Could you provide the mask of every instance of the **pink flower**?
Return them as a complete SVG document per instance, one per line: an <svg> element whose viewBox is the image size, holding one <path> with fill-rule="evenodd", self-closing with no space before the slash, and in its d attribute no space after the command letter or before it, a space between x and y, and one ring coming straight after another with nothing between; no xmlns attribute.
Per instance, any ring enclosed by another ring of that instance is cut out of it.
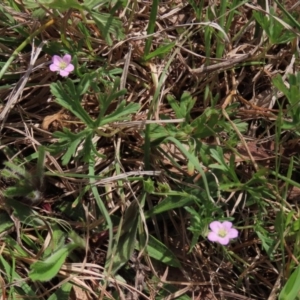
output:
<svg viewBox="0 0 300 300"><path fill-rule="evenodd" d="M72 72L74 69L74 65L70 63L72 58L71 55L67 54L62 57L55 55L52 58L52 63L50 66L50 70L54 72L59 72L60 75L64 77L68 76L70 72Z"/></svg>
<svg viewBox="0 0 300 300"><path fill-rule="evenodd" d="M212 242L217 242L223 245L228 245L230 241L230 239L235 239L238 235L238 230L232 228L232 223L228 221L221 222L217 221L212 221L209 226L211 230L208 235L208 239Z"/></svg>

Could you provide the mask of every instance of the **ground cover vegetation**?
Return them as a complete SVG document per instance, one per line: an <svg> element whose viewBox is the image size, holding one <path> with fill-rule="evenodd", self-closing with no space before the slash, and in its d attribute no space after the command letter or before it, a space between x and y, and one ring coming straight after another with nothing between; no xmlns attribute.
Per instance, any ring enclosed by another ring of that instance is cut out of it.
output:
<svg viewBox="0 0 300 300"><path fill-rule="evenodd" d="M163 1L113 0L1 0L0 6L0 299L183 299L270 299L291 300L300 298L299 235L300 163L300 81L299 60L300 6L298 1L224 1L184 0Z"/></svg>

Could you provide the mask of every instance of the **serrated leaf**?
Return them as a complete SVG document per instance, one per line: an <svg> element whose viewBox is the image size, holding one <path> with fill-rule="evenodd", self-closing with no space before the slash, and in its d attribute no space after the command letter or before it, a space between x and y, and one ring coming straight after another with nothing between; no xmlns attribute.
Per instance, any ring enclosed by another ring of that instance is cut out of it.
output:
<svg viewBox="0 0 300 300"><path fill-rule="evenodd" d="M82 95L87 93L88 90L92 84L92 82L95 76L94 75L94 74L87 73L85 74L84 74L76 88L76 91L78 95Z"/></svg>
<svg viewBox="0 0 300 300"><path fill-rule="evenodd" d="M82 108L80 101L80 96L73 82L68 78L64 84L60 82L52 83L50 87L51 92L55 98L56 102L66 109L70 111L90 128L94 128L94 122L86 111ZM84 79L83 87L86 89L86 80Z"/></svg>
<svg viewBox="0 0 300 300"><path fill-rule="evenodd" d="M122 22L115 17L111 14L104 13L100 13L93 11L91 11L91 15L97 26L104 38L108 45L111 46L112 44L112 40L111 36L113 36L118 40L122 40L125 36L123 32Z"/></svg>
<svg viewBox="0 0 300 300"><path fill-rule="evenodd" d="M81 141L81 139L77 139L71 143L70 144L65 153L62 157L62 164L63 166L67 165L73 156L75 155L76 151L77 148Z"/></svg>
<svg viewBox="0 0 300 300"><path fill-rule="evenodd" d="M126 102L124 99L119 105L112 113L106 116L100 121L100 125L98 126L102 126L109 123L114 122L120 121L124 120L124 117L134 113L137 112L140 106L139 104L135 103L129 103L126 107Z"/></svg>
<svg viewBox="0 0 300 300"><path fill-rule="evenodd" d="M71 159L75 154L77 150L77 148L84 138L90 135L92 130L88 129L84 130L76 134L72 133L69 129L65 128L63 128L63 132L55 132L54 131L53 136L58 138L60 139L58 143L61 144L62 149L67 149L65 153L62 157L62 163L63 165L67 165Z"/></svg>
<svg viewBox="0 0 300 300"><path fill-rule="evenodd" d="M178 102L177 102L175 97L169 94L168 96L167 94L167 99L170 105L174 111L177 118L184 118L186 113L186 111L182 111L182 110Z"/></svg>
<svg viewBox="0 0 300 300"><path fill-rule="evenodd" d="M189 116L191 109L193 108L196 101L196 98L193 98L190 92L186 91L184 91L180 99L180 105L185 112L185 118L187 119Z"/></svg>

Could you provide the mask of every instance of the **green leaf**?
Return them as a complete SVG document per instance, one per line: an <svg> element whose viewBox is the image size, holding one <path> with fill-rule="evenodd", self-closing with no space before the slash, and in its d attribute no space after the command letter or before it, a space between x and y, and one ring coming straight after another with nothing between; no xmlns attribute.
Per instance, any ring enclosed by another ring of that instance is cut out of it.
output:
<svg viewBox="0 0 300 300"><path fill-rule="evenodd" d="M167 99L171 107L174 111L177 118L184 118L186 115L186 111L182 109L176 100L177 99L173 96L169 94L167 95Z"/></svg>
<svg viewBox="0 0 300 300"><path fill-rule="evenodd" d="M82 95L86 94L88 90L92 84L94 77L95 77L94 74L89 73L85 73L87 74L84 74L76 88L76 91L78 95Z"/></svg>
<svg viewBox="0 0 300 300"><path fill-rule="evenodd" d="M199 237L203 231L203 226L200 214L192 207L185 207L186 211L188 211L190 214L190 225L188 228L192 233L193 234L190 246L189 254L191 252L193 248L198 242Z"/></svg>
<svg viewBox="0 0 300 300"><path fill-rule="evenodd" d="M7 204L12 208L14 212L13 214L15 218L16 218L24 224L31 226L44 226L45 222L41 219L37 213L27 205L24 204L19 201L13 200L14 199L8 199Z"/></svg>
<svg viewBox="0 0 300 300"><path fill-rule="evenodd" d="M274 13L273 9L270 9L270 13L267 17L264 13L253 11L253 15L256 20L261 26L264 29L270 40L271 44L280 44L289 42L295 38L296 36L292 31L288 30L277 20L272 16L276 13Z"/></svg>
<svg viewBox="0 0 300 300"><path fill-rule="evenodd" d="M115 17L114 17L112 13L109 14L105 13L99 13L94 11L90 11L92 17L99 29L108 45L111 46L112 44L112 37L110 36L114 36L117 40L121 40L125 37L123 31L122 22Z"/></svg>
<svg viewBox="0 0 300 300"><path fill-rule="evenodd" d="M39 0L40 3L48 8L57 9L63 12L69 9L75 9L82 10L82 6L80 5L78 1L74 0Z"/></svg>
<svg viewBox="0 0 300 300"><path fill-rule="evenodd" d="M220 154L216 149L210 149L211 155L221 166L223 166L225 170L228 170L228 166L225 161L224 158L222 151L222 149Z"/></svg>
<svg viewBox="0 0 300 300"><path fill-rule="evenodd" d="M6 212L2 211L0 213L0 221L1 219L0 226L0 233L1 233L7 230L13 226L14 226L14 223Z"/></svg>
<svg viewBox="0 0 300 300"><path fill-rule="evenodd" d="M285 130L293 129L299 127L300 119L300 107L299 103L300 83L300 73L299 71L296 75L292 74L290 74L288 80L290 85L289 88L286 87L281 76L279 75L275 76L272 80L277 89L284 93L288 100L290 105L288 107L288 115L292 118L292 122L287 121L283 120L282 129L287 129Z"/></svg>
<svg viewBox="0 0 300 300"><path fill-rule="evenodd" d="M115 111L114 111L110 114L104 117L100 122L99 126L104 126L104 125L112 122L123 121L125 116L127 116L138 111L140 105L136 103L129 103L126 107L126 102L127 101L123 100L116 109Z"/></svg>
<svg viewBox="0 0 300 300"><path fill-rule="evenodd" d="M99 94L98 100L100 107L100 112L98 117L95 123L97 128L98 126L99 128L102 119L103 119L106 113L108 108L112 103L114 101L120 97L126 94L126 89L120 90L119 92L120 81L117 77L112 88L105 93Z"/></svg>
<svg viewBox="0 0 300 300"><path fill-rule="evenodd" d="M174 143L178 148L186 157L194 166L197 171L201 174L201 176L204 186L206 194L207 199L211 200L211 195L208 184L205 172L204 173L203 167L199 162L198 158L194 155L188 152L184 146L183 144L182 144L176 139L172 137L169 137L165 139L167 140Z"/></svg>
<svg viewBox="0 0 300 300"><path fill-rule="evenodd" d="M69 232L69 237L73 242L73 243L77 245L77 247L84 249L86 248L86 241L81 237L74 231L73 230Z"/></svg>
<svg viewBox="0 0 300 300"><path fill-rule="evenodd" d="M8 198L13 198L31 194L33 192L32 188L28 183L27 181L22 180L17 183L16 186L12 186L7 188L6 189L4 192L5 197Z"/></svg>
<svg viewBox="0 0 300 300"><path fill-rule="evenodd" d="M65 282L67 283L62 284L62 286L56 290L56 292L51 295L48 299L49 300L66 300L70 299L69 294L70 296L70 292L73 286L74 285L69 282Z"/></svg>
<svg viewBox="0 0 300 300"><path fill-rule="evenodd" d="M160 290L158 295L157 295L155 299L158 300L170 299L170 295L178 293L178 286L170 284L163 284L163 285ZM189 296L185 295L181 295L174 298L174 299L179 300L192 300ZM193 299L195 299L194 296ZM170 271L172 272L171 269Z"/></svg>
<svg viewBox="0 0 300 300"><path fill-rule="evenodd" d="M13 178L17 179L21 177L28 177L28 175L24 167L21 167L17 165L12 162L6 161L4 164L9 171L10 171L9 174L11 174L7 176L8 179L10 175L12 179ZM2 173L1 171L1 174L3 177Z"/></svg>
<svg viewBox="0 0 300 300"><path fill-rule="evenodd" d="M37 300L36 293L20 276L10 264L4 259L3 255L0 255L0 267L2 264L2 270L5 270L5 274L8 278L9 282L12 283L16 281L18 281L18 294L22 296L30 297L33 300ZM21 297L19 298L18 296L18 299L22 299ZM12 288L11 291L13 290Z"/></svg>
<svg viewBox="0 0 300 300"><path fill-rule="evenodd" d="M174 267L180 268L181 266L180 262L171 250L170 250L162 243L151 235L150 234L148 244L146 248L149 255L151 257L167 265Z"/></svg>
<svg viewBox="0 0 300 300"><path fill-rule="evenodd" d="M272 78L272 81L276 88L279 90L287 96L289 95L289 90L285 85L281 76L281 75L278 74L276 75Z"/></svg>
<svg viewBox="0 0 300 300"><path fill-rule="evenodd" d="M180 99L180 105L182 109L186 112L185 115L186 120L187 122L190 118L189 113L190 115L190 112L194 106L195 102L196 102L196 98L193 98L190 92L186 91L184 91Z"/></svg>
<svg viewBox="0 0 300 300"><path fill-rule="evenodd" d="M276 236L276 240L265 235L258 231L256 232L258 236L262 243L262 245L265 250L270 258L272 259L274 258L273 253L272 253L277 242L277 238Z"/></svg>
<svg viewBox="0 0 300 300"><path fill-rule="evenodd" d="M281 10L289 20L292 25L293 26L297 28L299 32L300 28L300 25L298 21L286 10L280 1L276 0L275 1L280 8Z"/></svg>
<svg viewBox="0 0 300 300"><path fill-rule="evenodd" d="M159 1L157 0L153 0L152 2L150 16L147 31L147 35L149 35L150 36L146 39L145 48L144 52L146 56L149 54L152 43L153 36L152 35L154 32L156 24L157 12L158 14Z"/></svg>
<svg viewBox="0 0 300 300"><path fill-rule="evenodd" d="M152 181L149 177L148 179L143 181L144 190L148 193L153 193L155 190L154 181Z"/></svg>
<svg viewBox="0 0 300 300"><path fill-rule="evenodd" d="M121 235L117 242L117 251L113 254L112 269L112 274L115 274L124 264L128 262L133 252L136 241L136 237L137 229L139 221L139 210L138 205L136 200L133 200L127 210L125 214L123 223L120 223L122 230ZM106 269L108 269L112 259L109 259L106 264Z"/></svg>
<svg viewBox="0 0 300 300"><path fill-rule="evenodd" d="M62 158L62 163L63 165L67 165L71 159L75 154L79 145L85 137L89 136L91 130L89 129L84 130L76 134L72 133L69 129L65 128L63 128L63 132L55 132L54 131L53 136L59 138L59 142L58 143L61 149L68 149L65 153Z"/></svg>
<svg viewBox="0 0 300 300"><path fill-rule="evenodd" d="M195 101L189 92L184 92L181 97L179 102L176 101L175 97L169 94L167 95L167 99L169 103L174 111L177 118L185 118L187 122L190 118L189 113L191 112L190 111L194 105Z"/></svg>
<svg viewBox="0 0 300 300"><path fill-rule="evenodd" d="M60 82L52 83L50 86L51 93L56 97L56 102L66 109L71 112L89 127L92 128L94 127L94 122L89 115L83 108L80 101L80 96L72 80L68 78L64 84ZM86 83L85 77L80 84L82 83L82 87L87 88Z"/></svg>
<svg viewBox="0 0 300 300"><path fill-rule="evenodd" d="M83 160L84 162L88 162L90 159L92 154L93 140L92 142L93 136L93 132L88 132L85 137L84 143L83 144L83 148L81 152L80 151L80 156L83 156ZM96 152L97 154L97 151Z"/></svg>
<svg viewBox="0 0 300 300"><path fill-rule="evenodd" d="M163 139L169 136L174 136L179 133L178 132L177 128L172 124L167 124L164 126L163 126L159 124L151 124L147 125L149 128L149 133L152 145L155 146L157 146L165 140Z"/></svg>
<svg viewBox="0 0 300 300"><path fill-rule="evenodd" d="M147 55L146 54L143 58L144 61L147 61L157 56L161 56L169 52L176 44L176 42L172 42L162 46L160 46L155 50Z"/></svg>
<svg viewBox="0 0 300 300"><path fill-rule="evenodd" d="M294 272L292 274L288 280L280 293L278 300L294 300L299 295L300 289L300 266L298 266Z"/></svg>
<svg viewBox="0 0 300 300"><path fill-rule="evenodd" d="M213 109L209 108L204 111L200 116L191 122L191 125L194 129L193 136L197 138L205 138L210 136L214 136L215 134L224 130L223 124L220 121L220 111Z"/></svg>
<svg viewBox="0 0 300 300"><path fill-rule="evenodd" d="M47 258L46 259L42 261L38 261L34 263L30 266L31 271L29 272L29 276L32 280L37 281L41 281L43 282L51 280L52 278L56 276L69 254L78 246L74 244L69 243L71 244L64 245L62 248L58 249Z"/></svg>
<svg viewBox="0 0 300 300"><path fill-rule="evenodd" d="M167 197L165 199L155 206L149 211L145 213L145 216L148 217L168 211L193 204L197 201L197 198L192 195L185 193L176 192L174 195L170 195Z"/></svg>
<svg viewBox="0 0 300 300"><path fill-rule="evenodd" d="M102 4L103 5L107 4L112 0L84 0L83 5L83 6L89 10L91 10L95 7Z"/></svg>

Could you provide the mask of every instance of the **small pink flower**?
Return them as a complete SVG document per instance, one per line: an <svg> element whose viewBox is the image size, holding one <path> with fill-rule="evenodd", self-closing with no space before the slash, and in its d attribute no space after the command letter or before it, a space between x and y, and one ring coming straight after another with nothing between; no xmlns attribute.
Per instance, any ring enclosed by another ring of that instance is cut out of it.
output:
<svg viewBox="0 0 300 300"><path fill-rule="evenodd" d="M238 230L232 228L232 223L228 221L221 222L217 221L212 221L209 226L211 230L208 235L208 239L212 242L217 242L223 245L228 245L231 239L237 238L238 234Z"/></svg>
<svg viewBox="0 0 300 300"><path fill-rule="evenodd" d="M54 72L59 72L59 74L63 77L70 75L68 74L74 70L74 65L70 63L72 58L71 55L67 54L62 57L55 55L52 58L52 63L50 66L50 70Z"/></svg>

